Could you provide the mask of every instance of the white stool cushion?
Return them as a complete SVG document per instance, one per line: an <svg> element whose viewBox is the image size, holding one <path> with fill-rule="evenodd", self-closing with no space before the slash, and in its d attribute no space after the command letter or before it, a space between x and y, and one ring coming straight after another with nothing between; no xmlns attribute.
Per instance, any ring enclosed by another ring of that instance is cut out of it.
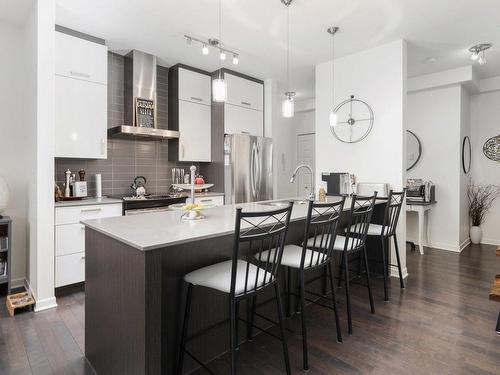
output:
<svg viewBox="0 0 500 375"><path fill-rule="evenodd" d="M346 240L345 236L340 235L336 235L335 242L333 246L333 249L339 251L343 251L344 249L345 240ZM312 248L314 245L319 246L321 241L321 236L317 236L316 239L316 244L314 241L314 237L309 238L307 242L307 246ZM327 240L323 239L323 244L321 244L323 248L329 246L330 237L328 234ZM348 250L352 247L353 241L357 240L353 238L350 238L349 241Z"/></svg>
<svg viewBox="0 0 500 375"><path fill-rule="evenodd" d="M217 290L226 293L230 293L231 283L232 260L227 261L211 265L194 271L184 276L185 281L194 285L202 286ZM245 281L247 262L242 260L238 260L237 267L235 290L235 294L238 295L245 291ZM254 289L257 270L256 266L250 263L248 272L247 291ZM264 284L264 276L266 283L270 281L272 275L260 268L257 283L257 289Z"/></svg>
<svg viewBox="0 0 500 375"><path fill-rule="evenodd" d="M374 236L381 236L382 232L383 226L378 224L370 224L368 228L367 235ZM352 231L355 233L359 233L360 232L360 228L356 228ZM385 231L385 233L387 233L391 231L391 227L387 227Z"/></svg>
<svg viewBox="0 0 500 375"><path fill-rule="evenodd" d="M301 261L303 247L295 245L286 245L283 252L281 264L289 267L299 269ZM318 259L323 259L323 254L317 251L306 250L306 255L304 265L306 266L303 268L310 268L308 267L311 262L311 255L313 259L312 264L314 266L318 261ZM269 259L274 259L275 249L262 252L261 258L263 262L267 261L269 252L271 252ZM256 257L258 260L258 253Z"/></svg>

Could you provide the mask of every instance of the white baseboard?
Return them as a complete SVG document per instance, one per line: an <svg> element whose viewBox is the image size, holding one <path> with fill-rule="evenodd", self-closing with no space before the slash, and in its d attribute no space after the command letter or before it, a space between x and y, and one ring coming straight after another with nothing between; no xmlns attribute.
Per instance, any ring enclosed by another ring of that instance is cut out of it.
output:
<svg viewBox="0 0 500 375"><path fill-rule="evenodd" d="M389 271L390 277L392 277L399 278L399 274L398 267L396 266L390 266L390 273ZM402 269L402 273L403 279L406 279L408 276L408 272L407 267L405 267Z"/></svg>
<svg viewBox="0 0 500 375"><path fill-rule="evenodd" d="M465 248L471 244L471 242L470 238L466 238L468 239L464 240L460 246L460 250L459 250L460 252L464 250Z"/></svg>
<svg viewBox="0 0 500 375"><path fill-rule="evenodd" d="M37 312L57 307L56 299L55 297L52 297L41 300L35 300L35 306L34 311Z"/></svg>
<svg viewBox="0 0 500 375"><path fill-rule="evenodd" d="M481 244L496 245L496 246L500 245L500 239L488 238L483 238L481 242Z"/></svg>
<svg viewBox="0 0 500 375"><path fill-rule="evenodd" d="M31 294L35 300L35 304L34 311L37 312L57 307L57 305L56 298L54 297L47 298L42 300L38 300L36 295L31 287L30 283L26 278L25 280L25 287Z"/></svg>

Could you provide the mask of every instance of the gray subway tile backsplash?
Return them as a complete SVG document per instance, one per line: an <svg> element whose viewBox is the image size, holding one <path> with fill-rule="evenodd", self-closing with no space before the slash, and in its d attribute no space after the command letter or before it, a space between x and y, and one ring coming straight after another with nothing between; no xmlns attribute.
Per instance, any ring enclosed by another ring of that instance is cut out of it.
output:
<svg viewBox="0 0 500 375"><path fill-rule="evenodd" d="M150 192L166 193L171 185L171 169L175 167L185 168L185 173L189 173L189 163L174 162L168 160L168 143L155 141L150 142L130 139L117 139L109 138L108 143L108 158L104 160L55 158L55 173L56 183L62 187L64 180L64 170L69 169L78 176L79 169L85 169L89 196L95 195L95 182L94 175L98 173L102 174L102 194L108 196L121 196L131 194L130 186L135 176L141 175L147 178L146 188ZM109 52L108 57L108 128L124 124L124 56ZM164 129L168 129L168 68L157 66L157 126Z"/></svg>

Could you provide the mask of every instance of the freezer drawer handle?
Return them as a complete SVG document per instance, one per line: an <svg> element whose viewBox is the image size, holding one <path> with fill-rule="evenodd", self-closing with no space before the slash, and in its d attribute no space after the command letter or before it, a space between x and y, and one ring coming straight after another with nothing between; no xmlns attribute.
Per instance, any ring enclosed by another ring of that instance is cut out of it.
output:
<svg viewBox="0 0 500 375"><path fill-rule="evenodd" d="M90 74L79 72L74 71L70 71L70 74L76 76L84 78L89 78L91 77Z"/></svg>

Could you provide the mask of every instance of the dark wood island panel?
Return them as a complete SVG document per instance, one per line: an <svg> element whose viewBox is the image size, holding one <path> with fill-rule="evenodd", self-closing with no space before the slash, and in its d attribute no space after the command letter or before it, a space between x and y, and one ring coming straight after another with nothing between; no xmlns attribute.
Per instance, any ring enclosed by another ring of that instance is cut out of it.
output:
<svg viewBox="0 0 500 375"><path fill-rule="evenodd" d="M233 235L225 235L152 250L142 251L87 227L86 232L85 351L86 356L98 374L174 374L178 350L178 342L185 298L183 276L189 272L201 267L229 259L232 253ZM226 352L229 345L227 295L204 288L195 288L194 293L190 329L193 339L187 346L204 361L208 361ZM290 222L287 243L299 243L303 240L304 219ZM371 258L370 263L371 270L380 270L380 241L373 241L370 245ZM269 294L259 304L264 314L275 318L275 305L266 302L272 299L273 292L269 289ZM319 274L309 276L317 280L309 285L308 289L320 292L323 284ZM385 206L377 205L373 221L377 222ZM197 366L193 361L186 360L185 367L187 371ZM246 338L243 322L240 326L240 342ZM245 318L246 308L244 302L240 309L241 316ZM257 322L264 326L264 322Z"/></svg>

